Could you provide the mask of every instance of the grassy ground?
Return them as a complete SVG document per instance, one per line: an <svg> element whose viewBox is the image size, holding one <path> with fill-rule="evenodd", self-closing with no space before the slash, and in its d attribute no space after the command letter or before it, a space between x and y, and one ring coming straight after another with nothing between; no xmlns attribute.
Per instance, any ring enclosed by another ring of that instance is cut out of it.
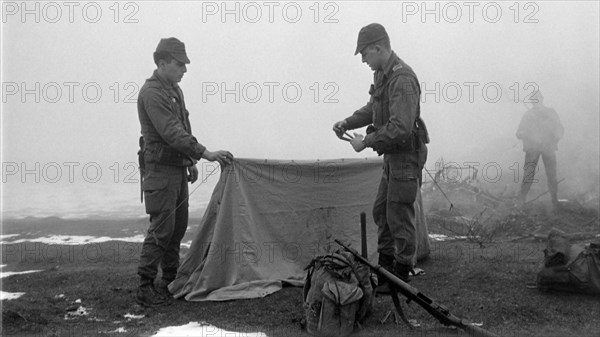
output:
<svg viewBox="0 0 600 337"><path fill-rule="evenodd" d="M151 336L161 327L186 324L193 321L205 322L223 329L241 333L232 336L244 336L250 332L263 332L269 336L303 336L299 327L303 314L301 288L288 287L265 298L250 300L194 303L178 300L168 307L147 310L137 306L133 299L137 283L136 270L141 244L112 241L104 243L73 246L36 243L2 244L2 263L7 265L2 271L43 270L36 273L15 275L2 279L2 291L27 293L21 298L2 302L2 336ZM410 283L423 293L449 308L452 313L470 322L483 323L483 328L502 336L600 336L600 297L558 293L543 293L526 285L534 282L543 257L544 241L525 235L516 241L500 236L483 245L462 241L433 243L430 258L418 265L427 272ZM19 233L35 237L50 230L82 235L132 236L145 230L145 220L87 222L47 219L4 223L4 234ZM392 306L389 296L378 296L373 312L357 336L387 336L398 334L409 336L455 336L464 334L456 330L445 328L414 303L404 305L407 315L422 326L412 332L402 325L378 322ZM530 217L531 213L513 215L505 218L504 226L525 223L539 231L562 223L543 212ZM87 309L88 315L65 318L81 306ZM597 220L582 230L599 232ZM432 230L442 230L442 224L430 222ZM142 319L126 318L126 314L145 315ZM521 236L513 229L513 236Z"/></svg>

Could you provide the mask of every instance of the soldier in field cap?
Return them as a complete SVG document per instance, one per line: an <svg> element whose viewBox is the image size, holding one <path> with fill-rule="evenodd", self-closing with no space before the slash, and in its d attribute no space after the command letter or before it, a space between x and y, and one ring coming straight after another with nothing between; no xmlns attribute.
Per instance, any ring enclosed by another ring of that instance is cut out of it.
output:
<svg viewBox="0 0 600 337"><path fill-rule="evenodd" d="M198 141L192 132L182 90L178 84L187 70L190 60L187 55L184 43L175 38L165 38L160 40L153 56L157 68L140 90L137 107L141 126L140 153L140 167L142 174L142 189L146 212L149 216L150 224L142 248L138 271L140 282L136 295L136 301L141 305L149 307L171 304L171 296L168 290L168 284L175 279L179 264L180 243L187 229L188 217L188 181L194 183L198 178L198 170L196 164L201 158L227 165L234 159L229 151L210 151ZM163 275L155 287L155 280L160 265Z"/></svg>
<svg viewBox="0 0 600 337"><path fill-rule="evenodd" d="M428 137L425 125L420 116L420 87L416 74L406 63L399 58L391 48L389 36L382 25L373 22L359 31L355 55L360 53L362 62L367 64L374 73L374 81L369 90L370 100L361 108L345 119L334 124L333 130L339 138L344 138L345 131L368 126L366 136L357 133L349 140L355 151L360 152L368 146L384 157L382 177L373 209L374 220L378 227L378 242L379 264L407 282L416 259L417 247L417 235L415 202L419 194L422 170L426 161Z"/></svg>

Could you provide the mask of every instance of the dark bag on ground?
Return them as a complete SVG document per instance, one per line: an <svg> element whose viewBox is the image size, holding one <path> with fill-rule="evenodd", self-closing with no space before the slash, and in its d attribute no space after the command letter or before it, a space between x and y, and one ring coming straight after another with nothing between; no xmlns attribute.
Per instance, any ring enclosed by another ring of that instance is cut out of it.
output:
<svg viewBox="0 0 600 337"><path fill-rule="evenodd" d="M545 258L543 267L537 276L537 288L543 291L552 291L550 290L595 294L600 294L600 244L596 243L582 244L571 244L567 236L563 233L556 231L552 231L549 235L547 248L544 251Z"/></svg>
<svg viewBox="0 0 600 337"><path fill-rule="evenodd" d="M373 277L369 267L356 261L350 253L338 251L329 255L316 257L306 268L307 274L303 294L305 317L305 328L308 333L315 336L346 336L353 332L371 312L373 299Z"/></svg>

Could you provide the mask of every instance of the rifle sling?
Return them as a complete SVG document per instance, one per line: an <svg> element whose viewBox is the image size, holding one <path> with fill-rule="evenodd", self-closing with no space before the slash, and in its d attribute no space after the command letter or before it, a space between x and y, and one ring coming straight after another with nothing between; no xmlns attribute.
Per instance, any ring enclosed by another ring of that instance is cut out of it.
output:
<svg viewBox="0 0 600 337"><path fill-rule="evenodd" d="M401 319L409 328L410 329L414 329L415 327L408 320L401 306L400 300L399 300L397 292L398 292L397 288L393 285L389 284L390 291L390 295L392 299L393 304Z"/></svg>

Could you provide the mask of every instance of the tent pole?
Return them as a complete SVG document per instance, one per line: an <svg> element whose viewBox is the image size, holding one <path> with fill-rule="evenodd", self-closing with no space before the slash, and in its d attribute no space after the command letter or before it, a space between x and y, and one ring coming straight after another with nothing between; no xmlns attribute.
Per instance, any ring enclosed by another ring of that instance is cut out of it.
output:
<svg viewBox="0 0 600 337"><path fill-rule="evenodd" d="M365 212L361 212L360 214L361 232L361 254L364 258L368 258L367 240L366 233L366 216Z"/></svg>

